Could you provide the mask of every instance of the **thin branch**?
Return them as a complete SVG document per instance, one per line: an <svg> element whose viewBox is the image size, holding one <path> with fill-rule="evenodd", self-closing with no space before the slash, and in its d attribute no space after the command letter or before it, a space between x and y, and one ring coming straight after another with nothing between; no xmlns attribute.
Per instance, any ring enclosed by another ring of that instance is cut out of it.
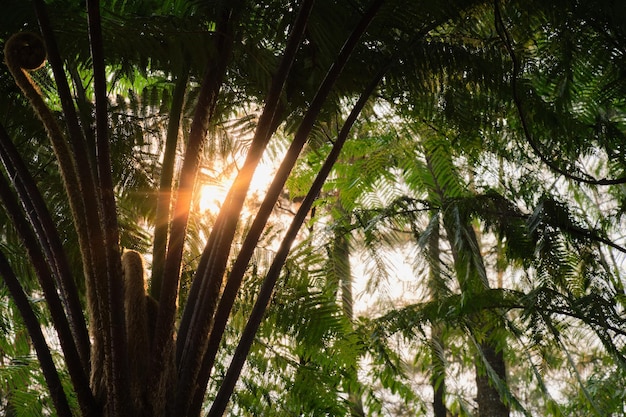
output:
<svg viewBox="0 0 626 417"><path fill-rule="evenodd" d="M576 175L562 168L557 165L541 151L531 132L518 90L517 81L520 70L520 64L514 50L513 42L510 35L507 30L502 17L499 4L500 0L494 0L494 8L495 24L496 30L503 42L506 49L510 56L513 66L511 80L512 97L518 113L524 136L534 152L540 159L545 164L551 169L567 178L577 182L593 185L609 185L622 184L626 183L626 177L611 179L607 178L597 179L591 176L587 175L583 177Z"/></svg>
<svg viewBox="0 0 626 417"><path fill-rule="evenodd" d="M96 262L89 247L90 243L99 248L102 241L100 225L100 217L94 167L90 166L95 156L95 147L90 147L82 132L64 69L63 60L60 55L44 0L33 0L39 24L46 46L47 58L52 68L59 97L61 101L64 117L68 130L71 151L68 156L75 168L79 188L75 190L79 195L72 198L81 199L81 203L75 211L74 215L84 266L87 281L93 282L94 270L100 269L93 266ZM77 82L78 95L82 101L84 106L88 101L84 95L84 90L74 70L72 75ZM89 123L84 120L85 132L89 132Z"/></svg>
<svg viewBox="0 0 626 417"><path fill-rule="evenodd" d="M200 160L200 155L209 126L214 114L218 96L222 84L232 47L233 40L230 27L231 11L227 9L218 24L214 39L219 56L215 57L204 75L192 123L191 129L181 170L175 205L173 211L170 235L167 250L167 256L164 268L162 288L158 296L162 304L165 303L168 309L175 303L184 243L192 196ZM171 322L173 315L169 314L167 322ZM163 311L162 307L159 317Z"/></svg>
<svg viewBox="0 0 626 417"><path fill-rule="evenodd" d="M12 298L21 315L36 352L38 360L53 402L56 412L59 417L71 417L73 416L58 373L52 357L50 349L46 342L39 322L22 287L10 266L8 261L0 250L0 272Z"/></svg>
<svg viewBox="0 0 626 417"><path fill-rule="evenodd" d="M578 308L570 308L577 300L579 304L589 305L589 302L584 302L563 294L551 288L541 287L526 293L517 290L505 289L489 289L479 293L472 294L473 303L460 303L461 294L453 294L444 299L409 305L400 310L403 316L411 316L411 324L404 323L397 324L398 311L393 311L375 319L386 325L391 335L404 330L406 326L417 326L428 321L433 322L442 319L439 312L448 311L444 319L448 322L459 321L485 311L493 311L497 312L517 310L521 313L542 312L543 318L554 315L558 315L573 318L581 321L594 330L594 326L611 331L620 336L626 336L626 327L618 325L626 325L626 320L620 317L617 312L613 311L613 316L601 316L604 320L590 316ZM614 303L610 300L602 299L604 307L612 308ZM616 321L617 325L609 324L605 317L610 317ZM599 304L597 298L593 305ZM539 307L537 301L543 301Z"/></svg>
<svg viewBox="0 0 626 417"><path fill-rule="evenodd" d="M171 300L175 300L179 271L182 259L182 254L192 195L199 165L200 155L209 126L214 114L217 100L231 51L233 39L230 33L230 11L226 11L216 30L215 41L218 45L219 57L215 57L212 61L217 62L209 67L204 76L192 123L190 134L182 167L173 216L163 280L163 287L159 295L162 302L170 303Z"/></svg>
<svg viewBox="0 0 626 417"><path fill-rule="evenodd" d="M34 4L41 31L46 45L47 59L52 68L57 89L57 93L60 99L66 124L68 128L70 143L74 156L81 156L73 158L79 175L79 181L83 190L88 186L93 190L94 180L93 172L89 165L90 158L83 157L93 152L86 148L86 141L80 126L77 113L64 69L62 57L61 58L51 24L48 15L46 6L44 0L34 0ZM89 197L85 195L85 200Z"/></svg>
<svg viewBox="0 0 626 417"><path fill-rule="evenodd" d="M48 59L52 67L70 138L68 149L69 158L76 171L76 181L66 186L72 208L73 218L79 241L87 295L87 303L92 329L110 328L104 324L109 321L105 316L107 295L106 284L106 257L102 250L105 243L101 221L98 191L100 187L96 187L96 148L86 107L91 104L86 98L80 80L75 71L70 71L75 80L79 99L83 106L81 115L83 116L84 136L81 131L68 83L63 68L63 61L59 53L54 34L48 16L45 3L41 0L35 0L34 4L39 23L46 45ZM101 371L104 361L105 351L109 337L106 332L96 331L93 335L93 340L90 364L86 369L90 369L98 383L103 383ZM57 156L61 164L65 161ZM96 392L100 388L95 386ZM101 96L98 100L103 101Z"/></svg>
<svg viewBox="0 0 626 417"><path fill-rule="evenodd" d="M13 75L17 84L24 93L37 115L44 125L54 151L70 206L79 242L87 287L88 297L92 300L103 300L107 299L99 294L92 282L104 282L96 276L106 270L104 262L98 262L101 257L101 249L104 241L101 237L102 233L97 215L97 210L86 210L84 204L88 201L98 201L95 199L83 198L82 192L87 198L89 189L82 190L70 148L54 116L43 99L37 87L28 74L24 71L16 58L10 54L5 54L5 60ZM97 302L89 302L94 328L101 328L101 306ZM99 343L105 336L101 335L102 332L94 332L94 341L93 346L101 346L105 343ZM92 372L95 365L102 361L91 357ZM9 44L13 36L5 45L5 50L10 52ZM96 221L89 221L94 217Z"/></svg>
<svg viewBox="0 0 626 417"><path fill-rule="evenodd" d="M23 69L20 56L13 51L11 46L13 42L19 43L21 38L25 34L16 34L5 43L5 61L19 87L27 98L31 106L44 126L51 143L59 168L63 182L70 204L75 225L81 244L81 250L85 251L88 246L89 238L86 231L84 202L81 194L80 183L71 151L54 115L45 102L38 87L27 72ZM86 260L91 259L87 255Z"/></svg>
<svg viewBox="0 0 626 417"><path fill-rule="evenodd" d="M602 243L619 251L626 254L626 248L614 242L607 238L601 236L596 232L592 230L586 229L581 227L569 226L562 226L557 224L556 226L564 230L576 235L581 235L585 238L589 239L598 243Z"/></svg>
<svg viewBox="0 0 626 417"><path fill-rule="evenodd" d="M193 120L181 171L173 213L165 263L160 281L161 287L158 296L160 306L156 322L156 330L153 343L153 378L162 378L158 373L158 367L165 361L172 338L176 316L178 289L184 244L188 222L193 190L195 186L201 153L209 126L215 114L217 101L231 56L234 41L233 28L236 23L238 10L234 11L230 5L224 9L217 23L214 39L216 54L211 60L203 78ZM188 405L184 402L179 405L184 408ZM181 379L176 392L180 392ZM181 385L191 382L186 380Z"/></svg>
<svg viewBox="0 0 626 417"><path fill-rule="evenodd" d="M226 203L221 210L202 257L200 265L189 296L195 296L194 285L197 289L197 302L188 304L181 325L181 330L189 323L189 337L181 340L185 343L182 355L188 354L189 359L182 357L181 367L193 369L197 379L198 371L202 366L204 352L208 341L208 335L213 323L213 318L237 221L254 170L261 157L266 142L269 138L269 134L258 128L253 143L242 170L236 179L226 198ZM278 191L274 189L265 204L273 206L312 129L316 119L333 87L360 39L384 1L374 0L345 42L317 91L298 129L275 178L274 186ZM285 62L285 80L292 63ZM271 103L272 96L268 96L265 107ZM302 25L307 23L309 12L303 20ZM297 38L294 42L296 48L300 45ZM286 50L283 59L290 58ZM189 307L194 307L193 311L188 311Z"/></svg>
<svg viewBox="0 0 626 417"><path fill-rule="evenodd" d="M87 155L91 171L95 174L96 173L95 150L95 133L93 129L93 119L92 110L93 104L90 98L87 97L87 92L76 66L71 65L67 65L67 70L71 78L76 97L75 98L78 110L82 128L86 143L86 147L89 151ZM93 178L94 184L95 182L95 178Z"/></svg>

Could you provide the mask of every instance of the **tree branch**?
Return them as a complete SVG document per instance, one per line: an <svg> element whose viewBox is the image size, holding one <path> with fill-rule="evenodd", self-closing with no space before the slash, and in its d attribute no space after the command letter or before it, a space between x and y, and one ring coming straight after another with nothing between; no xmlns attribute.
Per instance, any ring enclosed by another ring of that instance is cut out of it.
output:
<svg viewBox="0 0 626 417"><path fill-rule="evenodd" d="M217 302L217 293L220 287L238 218L255 169L261 158L266 145L278 125L277 121L280 111L280 96L286 82L304 33L314 0L305 0L300 7L281 60L267 95L264 109L260 117L251 146L243 166L239 172L219 214L202 255L181 321L177 346L177 363L179 367L179 381L188 381L187 386L179 388L176 403L184 412L193 415L194 410L189 411L190 403L193 398L195 384L204 352L210 326ZM194 328L194 323L197 319L201 323ZM205 316L198 319L197 313ZM212 267L215 272L209 272Z"/></svg>
<svg viewBox="0 0 626 417"><path fill-rule="evenodd" d="M88 150L86 146L86 141L81 129L72 96L64 69L63 61L60 55L51 24L48 15L46 6L44 0L34 0L34 4L41 31L46 45L47 59L51 66L53 71L55 82L62 107L64 116L68 129L70 141L74 156L81 156L73 158L77 169L82 191L88 186L93 190L94 180L93 172L89 165L90 158L83 157L93 152L93 150ZM85 200L88 200L88 196L85 196Z"/></svg>
<svg viewBox="0 0 626 417"><path fill-rule="evenodd" d="M200 161L200 155L209 126L214 116L217 102L231 54L234 41L233 30L236 19L232 5L224 9L218 21L214 38L216 54L211 60L203 78L195 110L178 186L176 200L173 210L169 240L167 246L167 254L161 277L157 277L158 294L154 291L160 302L153 345L153 382L157 383L157 379L164 376L158 374L158 367L163 364L171 346L176 314L179 278L190 207ZM179 386L189 382L179 380Z"/></svg>
<svg viewBox="0 0 626 417"><path fill-rule="evenodd" d="M78 188L68 193L72 197L72 192L79 194L74 198L82 200L80 205L74 204L77 208L74 213L76 226L82 253L83 266L88 284L88 288L93 287L94 270L102 270L93 266L96 262L90 247L90 243L99 249L102 245L103 239L100 227L101 227L94 167L90 164L95 157L95 148L90 149L82 132L64 69L63 61L60 55L44 0L33 0L39 24L46 46L47 58L52 68L69 135L68 157L75 168ZM80 91L82 99L85 103L84 90ZM86 132L89 128L86 123Z"/></svg>

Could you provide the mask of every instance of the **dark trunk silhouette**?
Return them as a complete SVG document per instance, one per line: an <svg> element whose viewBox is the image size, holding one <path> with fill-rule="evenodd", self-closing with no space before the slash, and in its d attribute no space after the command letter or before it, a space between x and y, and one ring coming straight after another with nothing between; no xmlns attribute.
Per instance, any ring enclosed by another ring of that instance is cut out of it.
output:
<svg viewBox="0 0 626 417"><path fill-rule="evenodd" d="M491 379L486 372L484 364L477 364L476 369L476 380L478 412L478 417L508 417L510 413L508 406L502 401L500 396ZM485 361L493 370L500 380L506 381L506 370L503 352L495 348L493 343L480 343L480 349Z"/></svg>
<svg viewBox="0 0 626 417"><path fill-rule="evenodd" d="M350 259L351 250L350 235L350 214L343 208L340 196L335 207L335 226L330 258L333 270L332 276L338 281L332 284L338 289L342 310L345 317L352 322L354 320L353 303L353 281L351 264ZM348 399L351 416L356 417L363 417L366 415L360 393L355 391L348 392ZM351 364L352 368L348 370L353 373L350 379L357 380L358 358L355 357Z"/></svg>
<svg viewBox="0 0 626 417"><path fill-rule="evenodd" d="M447 408L445 404L445 392L446 388L445 379L445 371L446 367L444 358L445 348L442 325L439 323L431 323L431 330L430 345L431 351L431 384L433 391L433 411L435 417L446 417L447 413ZM439 243L440 239L439 224L439 219L436 217L430 220L435 223L428 240L428 254L430 266L429 281L429 287L431 300L436 301L439 297L439 289L443 285L442 281L440 259L440 250Z"/></svg>
<svg viewBox="0 0 626 417"><path fill-rule="evenodd" d="M445 185L441 185L437 170L432 162L433 158L449 159L450 155L444 155L444 149L440 149L435 141L425 143L425 152L426 162L434 180L433 194L441 205L442 221L450 246L455 270L461 293L468 298L489 289L486 269L480 249L480 245L470 219L455 203ZM509 417L509 409L502 399L493 380L484 369L492 368L502 384L506 382L506 376L505 365L502 353L495 341L487 336L478 343L476 359L477 405L481 417ZM502 325L494 321L500 320L480 311L472 319L471 333L492 335L492 329ZM449 175L456 175L452 171ZM451 162L447 161L451 167Z"/></svg>

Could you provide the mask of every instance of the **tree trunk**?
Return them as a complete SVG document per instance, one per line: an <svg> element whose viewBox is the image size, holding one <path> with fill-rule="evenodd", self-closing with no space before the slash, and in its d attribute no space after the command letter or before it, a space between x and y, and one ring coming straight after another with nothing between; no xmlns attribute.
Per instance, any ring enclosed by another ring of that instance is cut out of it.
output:
<svg viewBox="0 0 626 417"><path fill-rule="evenodd" d="M432 369L431 380L431 385L433 389L433 407L434 417L446 417L447 413L447 409L445 403L445 372L444 349L443 329L441 323L432 323L431 328L431 365ZM428 245L428 255L430 264L429 285L429 289L432 301L439 300L439 288L443 285L442 281L440 259L440 251L439 242L440 238L439 221L438 217L433 217L430 222L434 222Z"/></svg>
<svg viewBox="0 0 626 417"><path fill-rule="evenodd" d="M345 317L351 321L354 319L353 304L353 293L352 288L353 284L350 260L349 219L349 215L339 200L336 205L337 217L335 220L339 226L335 228L334 236L334 240L332 244L332 261L334 271L333 275L337 282L335 283L340 291L342 311ZM362 398L359 392L353 390L348 392L348 401L350 409L350 416L355 417L365 417L365 413ZM351 378L357 379L357 358L354 358L353 367L350 371L354 373Z"/></svg>
<svg viewBox="0 0 626 417"><path fill-rule="evenodd" d="M486 269L480 247L480 243L476 231L472 226L472 220L470 216L450 199L450 193L445 186L440 183L435 165L440 164L453 165L447 154L433 144L427 144L425 151L426 161L435 181L432 192L437 196L442 205L442 223L449 241L456 275L461 292L468 300L472 298L474 294L478 294L490 288ZM474 319L474 329L479 332L487 330L487 335L480 343L476 361L477 403L480 417L509 417L509 408L501 399L498 391L485 370L484 364L493 369L502 382L506 383L505 365L502 350L498 348L493 339L488 336L492 334L488 329L501 327L500 323L487 322L493 318L479 314ZM433 164L433 159L437 159L437 164ZM444 204L449 200L451 204Z"/></svg>
<svg viewBox="0 0 626 417"><path fill-rule="evenodd" d="M432 370L431 381L431 385L433 389L433 407L434 417L447 417L447 409L445 403L445 393L446 389L445 382L445 364L443 360L443 355L444 343L442 333L441 325L433 325L431 331Z"/></svg>
<svg viewBox="0 0 626 417"><path fill-rule="evenodd" d="M485 369L484 365L478 361L476 367L476 378L478 414L479 417L509 417L509 408L501 399L499 393ZM506 381L506 371L504 358L502 350L495 349L493 342L487 341L480 344L481 352L485 360L493 370L500 380Z"/></svg>

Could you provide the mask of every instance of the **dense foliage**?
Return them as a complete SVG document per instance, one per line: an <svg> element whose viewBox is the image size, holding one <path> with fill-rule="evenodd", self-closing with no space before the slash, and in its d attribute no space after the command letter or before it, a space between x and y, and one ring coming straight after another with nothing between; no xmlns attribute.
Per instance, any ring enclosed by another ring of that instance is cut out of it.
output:
<svg viewBox="0 0 626 417"><path fill-rule="evenodd" d="M613 1L414 1L396 0L312 1L184 0L148 1L6 0L0 18L0 42L5 45L0 77L0 363L0 409L8 416L218 416L222 415L375 416L615 416L624 414L625 336L622 227L626 198L626 6ZM47 60L43 66L31 61L45 50ZM264 175L270 175L262 188L251 188ZM271 175L254 171L270 165Z"/></svg>

